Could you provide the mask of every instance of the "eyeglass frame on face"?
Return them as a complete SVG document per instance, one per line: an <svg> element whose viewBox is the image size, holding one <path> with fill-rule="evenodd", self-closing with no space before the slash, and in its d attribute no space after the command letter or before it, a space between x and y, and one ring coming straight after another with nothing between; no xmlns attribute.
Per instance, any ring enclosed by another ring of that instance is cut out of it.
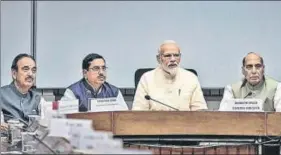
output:
<svg viewBox="0 0 281 155"><path fill-rule="evenodd" d="M256 70L260 70L265 66L263 64L259 63L258 64L254 64L253 66L253 64L249 64L244 66L245 70L252 71L254 67Z"/></svg>
<svg viewBox="0 0 281 155"><path fill-rule="evenodd" d="M162 56L166 59L171 59L172 57L173 55L173 57L178 59L179 58L181 57L181 53L168 53L166 54L161 54L161 56Z"/></svg>
<svg viewBox="0 0 281 155"><path fill-rule="evenodd" d="M99 72L101 71L99 70L103 70L105 73L107 71L108 67L104 66L94 66L90 68L88 68L88 71Z"/></svg>

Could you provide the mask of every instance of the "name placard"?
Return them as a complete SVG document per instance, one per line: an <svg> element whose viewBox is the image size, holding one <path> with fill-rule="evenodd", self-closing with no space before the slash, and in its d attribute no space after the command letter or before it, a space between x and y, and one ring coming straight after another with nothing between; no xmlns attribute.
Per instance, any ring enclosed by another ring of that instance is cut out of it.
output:
<svg viewBox="0 0 281 155"><path fill-rule="evenodd" d="M58 101L58 110L60 114L78 113L79 111L79 101L77 100L62 100Z"/></svg>
<svg viewBox="0 0 281 155"><path fill-rule="evenodd" d="M49 132L49 136L58 137L63 137L69 139L70 139L72 134L73 134L73 131L81 131L81 130L89 132L93 130L92 127L92 122L91 120L75 119L64 119L54 118L50 120Z"/></svg>
<svg viewBox="0 0 281 155"><path fill-rule="evenodd" d="M121 149L123 148L123 144L122 140L116 139L96 139L96 135L93 133L89 133L81 135L80 144L80 149L82 150L86 150L91 151L89 150L96 151L106 150L117 149Z"/></svg>
<svg viewBox="0 0 281 155"><path fill-rule="evenodd" d="M228 103L224 105L226 106L220 108L220 111L227 111L244 112L263 112L263 101L260 99L230 99L225 101Z"/></svg>
<svg viewBox="0 0 281 155"><path fill-rule="evenodd" d="M44 111L42 112L46 113L48 112L57 110L59 114L63 114L78 113L79 111L79 101L77 100L61 100L59 101L46 101L43 106L44 106Z"/></svg>
<svg viewBox="0 0 281 155"><path fill-rule="evenodd" d="M122 105L123 101L119 100L119 99L115 97L113 98L90 98L89 101L89 108L88 106L89 111L93 112L97 112L114 111L123 111L128 110L127 106L123 104Z"/></svg>

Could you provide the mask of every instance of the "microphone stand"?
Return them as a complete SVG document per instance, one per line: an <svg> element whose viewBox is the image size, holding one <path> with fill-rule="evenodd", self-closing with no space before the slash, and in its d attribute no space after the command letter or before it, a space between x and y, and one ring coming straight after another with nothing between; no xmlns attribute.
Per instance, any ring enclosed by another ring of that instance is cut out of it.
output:
<svg viewBox="0 0 281 155"><path fill-rule="evenodd" d="M160 102L151 98L151 100L166 106L174 110L178 111L180 110L175 108Z"/></svg>
<svg viewBox="0 0 281 155"><path fill-rule="evenodd" d="M180 110L173 107L163 103L154 99L149 96L145 96L145 97L147 100L151 100L158 103L166 106L174 110L178 111Z"/></svg>

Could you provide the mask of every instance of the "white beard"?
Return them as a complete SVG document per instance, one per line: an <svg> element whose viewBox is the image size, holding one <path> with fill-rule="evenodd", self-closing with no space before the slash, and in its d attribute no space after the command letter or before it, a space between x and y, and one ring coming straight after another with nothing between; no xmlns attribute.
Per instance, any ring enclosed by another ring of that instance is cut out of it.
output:
<svg viewBox="0 0 281 155"><path fill-rule="evenodd" d="M176 75L178 71L179 66L178 66L174 68L170 68L166 66L162 63L161 66L163 70L169 73L172 78L174 78Z"/></svg>

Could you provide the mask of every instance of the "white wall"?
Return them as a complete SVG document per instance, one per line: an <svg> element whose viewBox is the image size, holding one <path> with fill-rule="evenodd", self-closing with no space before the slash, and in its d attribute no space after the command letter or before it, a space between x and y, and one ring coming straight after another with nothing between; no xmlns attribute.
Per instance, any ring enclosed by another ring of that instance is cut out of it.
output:
<svg viewBox="0 0 281 155"><path fill-rule="evenodd" d="M31 38L31 1L1 1L1 86L9 84L12 80L11 75L11 69L12 61L17 54L21 53L26 53L30 54Z"/></svg>
<svg viewBox="0 0 281 155"><path fill-rule="evenodd" d="M38 73L37 82L38 88L53 88L66 87L81 78L81 66L82 60L87 53L95 52L103 55L106 59L109 67L108 76L108 81L119 87L134 87L134 73L137 68L153 67L157 65L155 58L159 44L166 39L172 39L178 42L182 49L182 66L186 68L193 68L197 70L202 87L222 87L229 83L235 82L242 77L240 69L243 56L252 51L260 52L264 57L267 73L277 79L281 80L280 66L281 48L281 2L253 1L238 2L232 1L198 1L158 1L122 1L111 2L89 1L38 1L37 54ZM18 52L30 52L30 20L29 5L27 1L23 2L2 2L2 8L8 6L1 11L7 14L2 20L1 75L1 85L8 83L10 76L8 76L12 59Z"/></svg>
<svg viewBox="0 0 281 155"><path fill-rule="evenodd" d="M175 39L182 48L183 57L181 66L197 69L202 87L222 87L229 83L235 82L242 77L240 70L242 58L250 51L260 52L264 57L268 73L277 79L281 79L281 72L277 71L281 65L280 59L281 55L281 2L275 2L214 2L200 1L202 2L188 1L174 2L170 1L160 2L139 1L113 2L83 1L85 2L71 1L52 2L38 1L38 38L37 51L39 68L38 73L38 87L65 87L81 78L81 61L86 54L93 52L99 53L105 57L108 63L109 71L108 81L120 87L133 87L134 71L138 68L156 66L156 50L161 42L166 39Z"/></svg>

